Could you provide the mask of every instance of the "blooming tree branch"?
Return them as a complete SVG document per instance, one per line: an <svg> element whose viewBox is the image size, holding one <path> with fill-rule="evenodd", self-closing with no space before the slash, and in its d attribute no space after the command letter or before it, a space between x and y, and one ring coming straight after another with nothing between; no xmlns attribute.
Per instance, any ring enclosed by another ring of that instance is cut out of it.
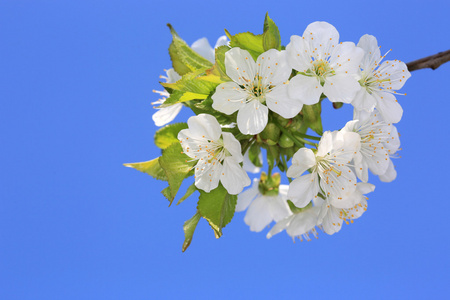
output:
<svg viewBox="0 0 450 300"><path fill-rule="evenodd" d="M447 62L450 61L450 50L449 50L442 52L426 57L407 63L408 70L411 72L416 70L430 68L433 70L437 69L438 67Z"/></svg>

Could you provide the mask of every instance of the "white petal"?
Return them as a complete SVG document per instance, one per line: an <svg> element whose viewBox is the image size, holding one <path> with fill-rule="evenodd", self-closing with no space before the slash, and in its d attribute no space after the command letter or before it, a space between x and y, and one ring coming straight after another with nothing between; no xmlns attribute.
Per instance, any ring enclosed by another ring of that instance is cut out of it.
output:
<svg viewBox="0 0 450 300"><path fill-rule="evenodd" d="M369 94L365 88L361 87L359 91L356 94L351 103L355 109L359 111L364 110L368 111L369 112L373 111L374 108L376 104L376 98L375 98L370 94Z"/></svg>
<svg viewBox="0 0 450 300"><path fill-rule="evenodd" d="M387 127L388 135L388 139L384 144L387 149L390 150L390 153L394 153L397 152L400 147L400 141L398 132L396 127L392 125L391 125Z"/></svg>
<svg viewBox="0 0 450 300"><path fill-rule="evenodd" d="M324 132L319 142L317 154L315 155L319 156L323 157L323 156L327 155L327 153L331 152L333 148L333 134L329 131L325 131L327 132Z"/></svg>
<svg viewBox="0 0 450 300"><path fill-rule="evenodd" d="M266 94L266 103L269 109L273 111L281 116L285 118L292 118L299 114L303 106L302 102L298 100L290 98L288 95L288 84L281 84L272 89L269 93Z"/></svg>
<svg viewBox="0 0 450 300"><path fill-rule="evenodd" d="M211 115L205 114L199 114L199 115L191 117L187 121L189 129L191 132L191 134L199 138L206 138L215 141L219 139L222 133L221 127L215 117Z"/></svg>
<svg viewBox="0 0 450 300"><path fill-rule="evenodd" d="M313 198L318 193L318 189L317 174L314 173L310 174L304 175L292 181L289 186L288 197L296 206L301 208L306 206Z"/></svg>
<svg viewBox="0 0 450 300"><path fill-rule="evenodd" d="M181 79L181 76L172 68L166 71L166 73L168 78L166 82L169 83L174 83Z"/></svg>
<svg viewBox="0 0 450 300"><path fill-rule="evenodd" d="M239 130L244 134L248 134L252 135L260 133L266 127L268 120L268 108L256 100L252 100L239 109L237 117L237 122Z"/></svg>
<svg viewBox="0 0 450 300"><path fill-rule="evenodd" d="M177 103L168 107L158 109L153 115L152 118L155 123L156 126L163 126L173 121L180 111L183 105L181 103Z"/></svg>
<svg viewBox="0 0 450 300"><path fill-rule="evenodd" d="M288 186L284 185L286 190L286 194L285 196L281 195L281 193L282 185L280 185L280 194L274 199L270 202L271 208L271 213L274 221L278 222L279 221L283 219L287 216L292 214L292 213L287 203L287 196Z"/></svg>
<svg viewBox="0 0 450 300"><path fill-rule="evenodd" d="M335 102L351 103L354 98L356 94L360 89L360 85L354 77L340 74L338 74L333 76L327 77L324 86L324 93L330 101Z"/></svg>
<svg viewBox="0 0 450 300"><path fill-rule="evenodd" d="M241 152L241 145L238 140L234 137L234 135L228 132L223 132L222 134L224 146L226 150L230 153L235 161L239 163L243 161L243 156Z"/></svg>
<svg viewBox="0 0 450 300"><path fill-rule="evenodd" d="M331 52L333 48L337 46L339 42L339 34L334 26L326 22L313 22L307 26L303 34L303 38L311 45L311 51L314 50L317 55L316 57L320 59L325 57L327 53Z"/></svg>
<svg viewBox="0 0 450 300"><path fill-rule="evenodd" d="M265 85L273 85L275 86L287 81L291 74L292 68L288 66L286 58L286 51L279 51L275 49L271 49L261 54L257 59L256 64L256 72L262 79L262 83Z"/></svg>
<svg viewBox="0 0 450 300"><path fill-rule="evenodd" d="M353 42L345 42L338 45L332 53L330 59L330 65L336 73L336 75L344 75L353 77L358 74L360 70L359 66L364 55L364 51L360 48L355 46Z"/></svg>
<svg viewBox="0 0 450 300"><path fill-rule="evenodd" d="M223 162L222 172L220 175L220 180L225 188L228 192L230 194L234 195L238 194L242 191L244 187L250 185L251 182L247 174L237 162L231 157L226 157Z"/></svg>
<svg viewBox="0 0 450 300"><path fill-rule="evenodd" d="M256 198L250 205L245 216L244 221L249 226L251 231L259 232L272 222L273 218L270 209L271 209L269 201L271 201L271 197L267 197L262 195Z"/></svg>
<svg viewBox="0 0 450 300"><path fill-rule="evenodd" d="M326 210L326 213L322 221L322 227L325 233L331 235L339 231L341 231L340 230L342 226L343 220L340 219L336 209L331 206L327 209L327 205L323 205L321 210Z"/></svg>
<svg viewBox="0 0 450 300"><path fill-rule="evenodd" d="M255 62L249 52L245 50L236 47L231 49L225 53L225 65L227 74L232 80L241 85L245 84L249 81L253 81L256 73L256 67Z"/></svg>
<svg viewBox="0 0 450 300"><path fill-rule="evenodd" d="M373 192L375 189L375 185L368 183L358 183L357 185L357 189L363 194L367 194Z"/></svg>
<svg viewBox="0 0 450 300"><path fill-rule="evenodd" d="M275 224L266 236L269 240L273 235L277 234L285 229L290 223L293 219L295 215L291 215L280 221Z"/></svg>
<svg viewBox="0 0 450 300"><path fill-rule="evenodd" d="M318 217L319 208L313 207L295 215L292 221L287 228L286 231L291 237L299 236L307 233L316 226Z"/></svg>
<svg viewBox="0 0 450 300"><path fill-rule="evenodd" d="M387 169L385 174L379 176L380 181L385 182L391 182L396 179L397 175L397 173L394 166L391 159L390 161L389 159L389 165Z"/></svg>
<svg viewBox="0 0 450 300"><path fill-rule="evenodd" d="M209 43L208 39L206 37L199 39L192 44L191 49L198 53L200 55L214 64L215 60L215 54L214 50Z"/></svg>
<svg viewBox="0 0 450 300"><path fill-rule="evenodd" d="M309 48L307 44L303 41L302 37L296 35L292 35L290 39L290 43L286 46L287 58L288 63L290 67L298 71L305 72L311 67L311 58L309 55Z"/></svg>
<svg viewBox="0 0 450 300"><path fill-rule="evenodd" d="M246 91L240 88L239 85L234 82L227 82L219 84L216 89L215 93L212 96L213 102L212 106L214 109L229 115L233 113L243 106L245 101L249 95Z"/></svg>
<svg viewBox="0 0 450 300"><path fill-rule="evenodd" d="M360 152L359 152L355 155L354 160L355 171L357 176L361 181L366 182L368 181L368 167L366 162L364 161L362 156Z"/></svg>
<svg viewBox="0 0 450 300"><path fill-rule="evenodd" d="M314 154L312 150L307 148L300 148L294 155L292 160L292 164L288 169L286 174L288 177L295 178L299 177L307 170L312 167L316 164L316 159Z"/></svg>
<svg viewBox="0 0 450 300"><path fill-rule="evenodd" d="M304 104L308 105L312 105L318 103L321 95L324 89L323 89L316 77L311 77L298 74L289 81L288 88L288 94L290 98L300 100Z"/></svg>
<svg viewBox="0 0 450 300"><path fill-rule="evenodd" d="M220 36L217 41L215 45L215 48L217 48L224 45L228 45L228 39L226 35L222 35L224 36Z"/></svg>
<svg viewBox="0 0 450 300"><path fill-rule="evenodd" d="M392 90L398 90L402 88L406 81L411 75L405 63L397 60L390 60L382 63L380 68L376 71L381 75L379 79L389 79L388 81L381 83L382 87L391 89Z"/></svg>
<svg viewBox="0 0 450 300"><path fill-rule="evenodd" d="M221 164L219 163L214 164L214 165L210 163L206 164L200 159L195 168L195 186L198 188L203 190L208 193L212 190L218 187L219 179L223 168Z"/></svg>
<svg viewBox="0 0 450 300"><path fill-rule="evenodd" d="M237 212L244 211L250 204L253 200L259 193L258 187L259 183L259 179L255 178L251 187L247 189L243 192L238 195L237 204L235 210Z"/></svg>
<svg viewBox="0 0 450 300"><path fill-rule="evenodd" d="M200 147L208 143L206 138L199 138L195 135L193 135L190 129L182 129L178 134L177 138L180 140L184 153L190 157L195 159L199 159L203 157L202 155L204 155L204 151L200 151Z"/></svg>
<svg viewBox="0 0 450 300"><path fill-rule="evenodd" d="M380 62L380 56L381 56L379 47L378 46L376 38L374 36L366 34L366 35L362 36L359 41L357 45L358 47L362 48L365 52L364 58L361 62L361 68L365 70L371 67L376 63L376 61Z"/></svg>
<svg viewBox="0 0 450 300"><path fill-rule="evenodd" d="M373 94L377 99L377 104L376 108L380 113L385 122L390 123L397 123L402 119L403 109L397 101L394 95L384 92L374 92Z"/></svg>

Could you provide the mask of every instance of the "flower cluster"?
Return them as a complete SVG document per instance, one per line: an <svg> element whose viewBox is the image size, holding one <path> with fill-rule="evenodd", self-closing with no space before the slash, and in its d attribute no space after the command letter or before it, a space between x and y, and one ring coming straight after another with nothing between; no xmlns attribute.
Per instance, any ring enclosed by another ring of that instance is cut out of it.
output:
<svg viewBox="0 0 450 300"><path fill-rule="evenodd" d="M205 38L199 40L189 47L171 27L173 41L169 49L173 66L167 73L161 94L164 98L153 104L159 104L153 118L157 126L164 126L155 134L155 142L162 150L162 156L152 161L128 165L170 183L163 193L172 203L183 180L194 174L193 183L179 203L196 191L200 193L196 214L185 223L185 240L183 250L189 245L196 225L201 217L207 220L218 238L235 212L247 210L244 220L252 231L260 232L274 221L277 222L267 234L267 239L284 230L293 238L309 240L318 236L318 228L330 235L340 231L342 225L360 217L367 209L367 194L374 191L375 186L369 182L369 171L383 182L395 180L396 173L392 159L400 148L399 134L394 124L400 121L403 111L396 98L398 91L410 76L406 65L400 61L383 61L376 38L370 35L363 35L356 46L353 42L341 42L337 28L326 22L315 22L307 26L302 36L293 35L286 47L282 46L279 31L274 22L266 15L263 35L254 35L247 32L220 38L213 49ZM345 104L353 105L353 119L341 129L323 132L321 120L321 107L323 99L330 99L336 109ZM167 124L173 121L183 106L190 108L195 115L190 117L186 123ZM243 190L252 183L247 172L259 173L264 165L269 169L253 180L253 186ZM281 175L273 172L275 167L284 173L289 184L281 184ZM261 159L266 152L266 160Z"/></svg>

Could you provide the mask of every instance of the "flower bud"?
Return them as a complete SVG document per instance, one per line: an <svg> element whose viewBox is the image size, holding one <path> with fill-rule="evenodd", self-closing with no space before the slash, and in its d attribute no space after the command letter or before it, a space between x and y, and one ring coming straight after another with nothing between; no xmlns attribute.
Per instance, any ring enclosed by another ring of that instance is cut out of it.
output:
<svg viewBox="0 0 450 300"><path fill-rule="evenodd" d="M281 177L279 173L275 173L270 177L268 177L266 173L262 171L261 175L258 188L259 188L260 193L267 196L277 196L279 192L279 186L281 181Z"/></svg>
<svg viewBox="0 0 450 300"><path fill-rule="evenodd" d="M271 146L276 145L279 139L280 135L280 129L273 123L268 123L264 130L259 134L260 138L266 143Z"/></svg>
<svg viewBox="0 0 450 300"><path fill-rule="evenodd" d="M289 148L293 146L294 144L293 140L285 134L283 132L283 135L282 133L278 142L279 146L283 148Z"/></svg>

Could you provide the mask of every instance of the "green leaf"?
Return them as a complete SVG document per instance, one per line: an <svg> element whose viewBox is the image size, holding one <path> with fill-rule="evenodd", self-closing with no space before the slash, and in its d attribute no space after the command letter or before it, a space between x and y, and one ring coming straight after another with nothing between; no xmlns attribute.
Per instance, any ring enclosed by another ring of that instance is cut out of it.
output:
<svg viewBox="0 0 450 300"><path fill-rule="evenodd" d="M225 81L231 81L231 79L226 73L225 60L225 56L226 52L230 50L230 47L229 47L225 45L218 47L215 51L215 65L217 68L221 78Z"/></svg>
<svg viewBox="0 0 450 300"><path fill-rule="evenodd" d="M185 236L185 239L182 248L182 252L184 252L189 246L192 240L194 232L199 221L201 217L201 216L198 211L192 218L188 220L184 223L183 228Z"/></svg>
<svg viewBox="0 0 450 300"><path fill-rule="evenodd" d="M197 189L195 185L195 183L188 187L188 188L184 196L180 199L179 200L176 205L179 205L181 203L194 193Z"/></svg>
<svg viewBox="0 0 450 300"><path fill-rule="evenodd" d="M280 33L278 28L274 22L269 16L267 12L266 14L264 23L263 44L264 50L266 51L270 49L274 49L281 50L281 40Z"/></svg>
<svg viewBox="0 0 450 300"><path fill-rule="evenodd" d="M132 163L128 163L124 164L124 166L133 168L137 170L147 174L158 180L168 181L166 180L168 180L165 172L161 167L159 163L159 157L152 160L144 162Z"/></svg>
<svg viewBox="0 0 450 300"><path fill-rule="evenodd" d="M217 188L208 193L200 190L200 195L198 205L198 210L202 216L207 220L214 231L217 239L222 235L222 230L232 219L235 211L235 207L237 202L237 195L230 195L222 185L221 182Z"/></svg>
<svg viewBox="0 0 450 300"><path fill-rule="evenodd" d="M186 123L175 123L173 124L167 125L163 127L156 131L154 138L155 145L161 149L165 149L174 143L179 142L178 138L177 137L179 132L183 129L189 128L188 127Z"/></svg>
<svg viewBox="0 0 450 300"><path fill-rule="evenodd" d="M229 124L236 121L237 112L230 115L227 115L223 113L217 111L212 108L213 101L211 97L208 97L208 98L200 102L194 103L196 104L188 103L187 102L188 107L190 107L196 115L203 113L210 114L214 116L220 124L225 125Z"/></svg>
<svg viewBox="0 0 450 300"><path fill-rule="evenodd" d="M166 24L170 29L173 38L172 42L169 47L169 54L171 58L173 67L178 74L183 75L196 70L200 69L204 69L211 68L212 66L211 62L204 58L189 47L184 40L181 39L171 25L172 24Z"/></svg>
<svg viewBox="0 0 450 300"><path fill-rule="evenodd" d="M192 161L191 158L182 152L182 148L179 142L175 142L164 150L162 155L159 160L159 163L166 173L169 184L169 192L171 193L166 193L165 196L169 196L168 199L171 204L177 193L180 187L182 182L187 176L191 170L198 161Z"/></svg>
<svg viewBox="0 0 450 300"><path fill-rule="evenodd" d="M233 36L226 30L225 31L227 35L230 40L230 47L238 47L246 50L251 54L255 61L259 55L265 52L263 44L263 35L255 35L249 32L241 33L237 34Z"/></svg>
<svg viewBox="0 0 450 300"><path fill-rule="evenodd" d="M218 84L214 82L203 80L199 76L205 73L204 69L194 72L184 75L180 80L175 83L161 83L162 86L173 91L172 95L159 107L167 107L177 103L179 103L197 99L200 100L206 99L212 92L214 92Z"/></svg>
<svg viewBox="0 0 450 300"><path fill-rule="evenodd" d="M170 186L169 186L165 188L160 192L170 201L169 206L171 205L173 200L170 189Z"/></svg>
<svg viewBox="0 0 450 300"><path fill-rule="evenodd" d="M262 162L260 156L261 150L258 144L256 143L255 143L250 146L248 154L249 154L249 158L253 165L257 167L262 167Z"/></svg>
<svg viewBox="0 0 450 300"><path fill-rule="evenodd" d="M302 109L303 116L303 120L309 128L310 128L318 134L321 135L323 134L323 130L321 118L321 102L318 103L313 105L304 105Z"/></svg>

